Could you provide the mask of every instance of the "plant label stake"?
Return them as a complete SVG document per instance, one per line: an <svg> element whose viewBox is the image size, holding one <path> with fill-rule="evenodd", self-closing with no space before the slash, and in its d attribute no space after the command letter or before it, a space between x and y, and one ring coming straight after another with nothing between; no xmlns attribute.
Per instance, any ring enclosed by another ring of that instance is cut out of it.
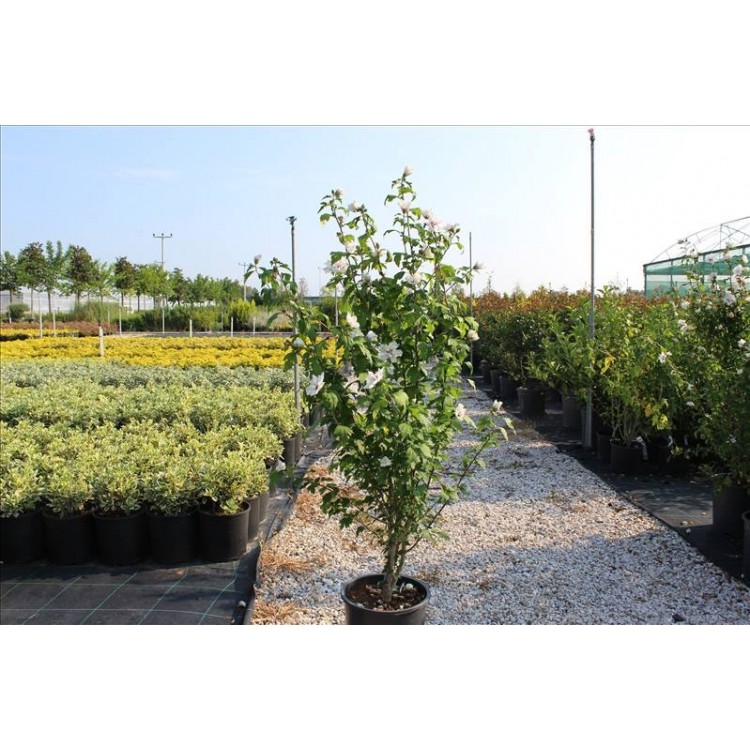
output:
<svg viewBox="0 0 750 750"><path fill-rule="evenodd" d="M104 345L104 341L103 328L99 325L99 353L101 358L104 358L105 354Z"/></svg>

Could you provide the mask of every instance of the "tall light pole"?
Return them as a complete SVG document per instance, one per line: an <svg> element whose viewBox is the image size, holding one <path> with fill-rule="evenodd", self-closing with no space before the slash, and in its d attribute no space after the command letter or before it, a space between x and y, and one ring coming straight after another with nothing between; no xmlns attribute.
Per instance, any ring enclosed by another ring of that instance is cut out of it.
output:
<svg viewBox="0 0 750 750"><path fill-rule="evenodd" d="M291 224L291 241L292 263L292 281L296 283L296 267L295 244L295 223L297 219L295 216L290 216L285 219ZM295 405L298 415L300 411L299 374L298 356L295 350L294 373L294 389ZM293 318L293 324L296 331L296 312Z"/></svg>
<svg viewBox="0 0 750 750"><path fill-rule="evenodd" d="M154 238L160 239L161 243L161 266L162 272L164 269L164 239L172 238L172 233L168 234L164 234L163 232L160 234L152 233ZM163 295L161 297L162 319L162 333L166 332L165 331L165 317L164 313L165 301Z"/></svg>
<svg viewBox="0 0 750 750"><path fill-rule="evenodd" d="M594 146L595 139L594 128L588 130L590 141L590 239L591 243L590 254L590 270L591 274L590 283L589 335L592 349L594 344L595 328L594 316L595 300L595 279L594 270L595 266L594 241ZM593 389L589 385L586 412L586 421L584 433L584 448L593 450Z"/></svg>

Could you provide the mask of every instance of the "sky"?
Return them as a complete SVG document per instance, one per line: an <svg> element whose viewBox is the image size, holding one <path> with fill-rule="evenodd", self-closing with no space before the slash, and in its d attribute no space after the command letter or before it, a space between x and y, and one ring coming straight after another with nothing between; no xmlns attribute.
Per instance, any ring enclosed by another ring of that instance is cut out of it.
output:
<svg viewBox="0 0 750 750"><path fill-rule="evenodd" d="M190 278L198 274L241 279L244 265L258 254L291 262L290 214L296 216L296 273L306 280L310 294L317 294L326 278L322 268L337 245L332 225L321 226L316 216L321 198L335 188L343 189L346 199L362 201L372 212L381 231L389 228L394 209L382 205L391 182L410 164L419 205L461 226L466 263L471 232L472 259L484 264L473 285L477 293L490 286L500 292L539 287L578 289L589 286L591 238L591 155L588 126L3 126L0 130L2 224L0 250L16 253L31 241L84 245L95 258L110 262L123 255L136 263L161 262L161 243L153 234L173 234L164 241L164 267L182 269ZM750 215L750 126L595 126L594 183L595 283L643 288L642 268L681 238L705 228Z"/></svg>

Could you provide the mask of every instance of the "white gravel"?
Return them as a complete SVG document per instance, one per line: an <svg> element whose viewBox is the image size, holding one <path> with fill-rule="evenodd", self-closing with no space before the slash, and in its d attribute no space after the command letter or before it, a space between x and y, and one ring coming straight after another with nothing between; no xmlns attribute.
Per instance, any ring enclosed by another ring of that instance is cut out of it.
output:
<svg viewBox="0 0 750 750"><path fill-rule="evenodd" d="M526 424L519 423L509 442L485 453L487 468L477 471L466 484L464 499L445 509L443 527L449 535L448 541L421 545L408 557L405 573L426 581L432 589L426 624L738 624L750 624L750 590L721 571L672 530L627 501L572 458L561 453ZM309 494L302 493L292 518L262 551L252 624L341 624L344 618L340 592L342 582L380 569L378 551L322 514ZM463 400L470 415L476 417L492 403L484 393L467 391ZM465 435L453 443L452 454L456 458L470 444Z"/></svg>

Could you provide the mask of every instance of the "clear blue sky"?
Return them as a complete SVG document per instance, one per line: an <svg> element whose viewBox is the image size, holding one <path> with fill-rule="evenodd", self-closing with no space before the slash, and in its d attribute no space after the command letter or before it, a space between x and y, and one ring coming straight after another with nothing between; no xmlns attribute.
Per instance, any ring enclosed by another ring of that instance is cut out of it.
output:
<svg viewBox="0 0 750 750"><path fill-rule="evenodd" d="M306 279L312 293L317 293L327 252L335 247L333 230L319 225L317 213L320 198L332 188L341 186L347 198L361 200L374 212L380 228L386 229L392 212L382 206L390 181L409 163L421 206L433 209L443 220L461 224L465 242L472 231L474 260L484 262L485 270L476 278L475 289L485 288L491 272L493 289L509 292L516 284L527 290L542 284L573 289L583 287L589 279L590 219L590 154L587 127L460 126L406 127L240 127L114 127L10 126L1 129L2 249L15 253L31 241L59 240L85 246L94 257L112 262L120 254L139 264L160 260L160 244L153 233L173 233L165 243L165 266L182 268L185 274L240 278L241 265L257 254L290 258L289 214L297 216L297 275ZM750 127L596 127L595 170L597 286L613 281L641 288L641 267L681 237L711 225L750 214Z"/></svg>

